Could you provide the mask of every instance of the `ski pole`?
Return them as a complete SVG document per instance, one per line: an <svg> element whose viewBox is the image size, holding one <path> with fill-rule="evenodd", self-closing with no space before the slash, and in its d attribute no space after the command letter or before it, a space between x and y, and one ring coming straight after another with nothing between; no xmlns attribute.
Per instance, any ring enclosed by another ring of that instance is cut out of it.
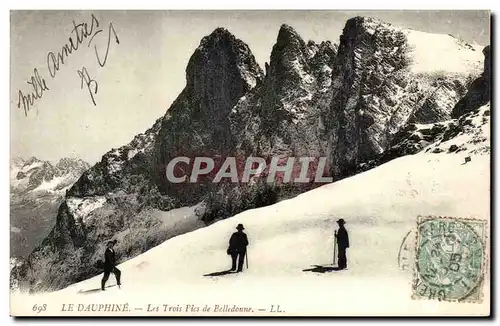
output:
<svg viewBox="0 0 500 326"><path fill-rule="evenodd" d="M337 233L335 229L334 234L334 246L333 261L333 265L335 265L335 260L337 245L337 240L336 242L337 237Z"/></svg>

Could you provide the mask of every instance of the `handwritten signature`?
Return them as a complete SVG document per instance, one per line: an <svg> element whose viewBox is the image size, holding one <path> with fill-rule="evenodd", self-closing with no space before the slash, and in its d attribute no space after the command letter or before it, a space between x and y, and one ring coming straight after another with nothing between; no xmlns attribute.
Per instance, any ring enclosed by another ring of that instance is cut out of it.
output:
<svg viewBox="0 0 500 326"><path fill-rule="evenodd" d="M67 43L62 46L60 51L56 53L52 52L47 52L47 66L48 72L51 78L56 78L58 72L67 61L71 54L78 50L85 40L88 48L94 45L95 56L100 67L104 67L107 61L112 38L114 35L114 40L117 44L121 44L112 22L108 23L108 35L107 44L104 51L93 43L95 37L104 31L100 26L98 19L92 13L90 23L84 22L78 24L73 20L74 27L71 31ZM30 86L30 90L26 94L21 90L18 91L18 108L23 108L26 117L37 100L41 99L45 91L50 90L45 79L41 75L39 71L35 68L32 75L27 82ZM82 68L77 70L81 85L81 89L87 88L93 104L96 105L95 96L98 90L98 84L96 80L91 77L86 67L82 65Z"/></svg>

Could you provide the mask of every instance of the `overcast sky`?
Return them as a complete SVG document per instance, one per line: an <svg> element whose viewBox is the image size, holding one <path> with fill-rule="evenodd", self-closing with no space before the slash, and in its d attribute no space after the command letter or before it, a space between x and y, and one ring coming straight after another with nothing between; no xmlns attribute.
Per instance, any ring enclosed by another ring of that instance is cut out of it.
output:
<svg viewBox="0 0 500 326"><path fill-rule="evenodd" d="M41 159L55 161L63 157L79 157L93 164L108 150L119 147L131 141L133 137L149 128L157 118L163 115L185 85L185 68L190 57L202 38L221 25L248 44L262 68L268 60L281 23L288 23L306 40L337 42L347 19L359 15L376 17L399 26L435 33L453 34L467 41L485 45L489 44L489 11L388 11L384 12L308 11L252 11L248 12L220 11L177 12L169 11L85 11L59 12L49 11L37 12L11 12L11 156L35 156ZM55 76L51 77L47 62L47 53L52 52L56 55L72 35L73 23L87 23L90 31L92 12L104 31L95 36L89 48L87 39L61 63ZM18 108L19 90L28 95L32 89L28 83L36 67L47 88L25 117L24 109ZM79 72L85 67L92 81L91 90L98 86L94 105L85 82L82 87ZM112 22L119 41L111 34L109 51L105 65L100 68L94 48L95 44L100 60L104 60L108 38L108 26Z"/></svg>

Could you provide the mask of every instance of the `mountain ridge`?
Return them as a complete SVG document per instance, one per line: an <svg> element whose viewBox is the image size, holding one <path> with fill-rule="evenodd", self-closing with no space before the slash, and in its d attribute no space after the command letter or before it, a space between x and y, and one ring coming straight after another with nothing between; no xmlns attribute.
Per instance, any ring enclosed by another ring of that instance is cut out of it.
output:
<svg viewBox="0 0 500 326"><path fill-rule="evenodd" d="M423 72L422 62L416 61L405 31L377 20L356 17L347 21L338 46L327 41L321 43L305 42L289 24L281 27L271 54L271 60L262 71L247 45L223 28L218 28L202 39L190 59L186 71L186 86L164 115L148 131L135 137L131 143L108 152L73 185L59 208L56 225L44 242L30 255L29 267L37 273L27 281L34 290L56 289L100 272L95 263L100 257L104 242L113 238L127 239L117 244L125 260L183 232L188 232L199 227L196 223L180 231L171 229L167 222L154 216L157 212L199 205L193 217L206 225L248 209L273 204L282 196L293 195L312 189L312 183L302 187L271 185L261 182L246 185L212 184L210 178L199 184L169 184L165 176L166 165L173 157L280 156L326 156L328 160L328 174L338 180L355 174L361 164L389 150L397 133L410 123L448 120L455 104L466 92L470 81L478 74L468 62L469 53L460 57L467 68L457 67L457 72L444 70L435 76L435 71ZM27 266L19 268L21 278L27 279Z"/></svg>

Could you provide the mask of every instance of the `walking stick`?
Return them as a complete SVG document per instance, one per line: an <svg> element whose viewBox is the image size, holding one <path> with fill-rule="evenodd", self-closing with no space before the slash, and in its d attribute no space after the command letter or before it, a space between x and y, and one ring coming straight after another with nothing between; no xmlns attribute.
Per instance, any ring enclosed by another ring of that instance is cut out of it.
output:
<svg viewBox="0 0 500 326"><path fill-rule="evenodd" d="M337 237L337 233L335 229L334 234L334 246L333 261L333 265L335 265L335 259L336 255L337 243L336 239Z"/></svg>
<svg viewBox="0 0 500 326"><path fill-rule="evenodd" d="M245 256L246 260L246 267L248 270L248 253L247 251Z"/></svg>

